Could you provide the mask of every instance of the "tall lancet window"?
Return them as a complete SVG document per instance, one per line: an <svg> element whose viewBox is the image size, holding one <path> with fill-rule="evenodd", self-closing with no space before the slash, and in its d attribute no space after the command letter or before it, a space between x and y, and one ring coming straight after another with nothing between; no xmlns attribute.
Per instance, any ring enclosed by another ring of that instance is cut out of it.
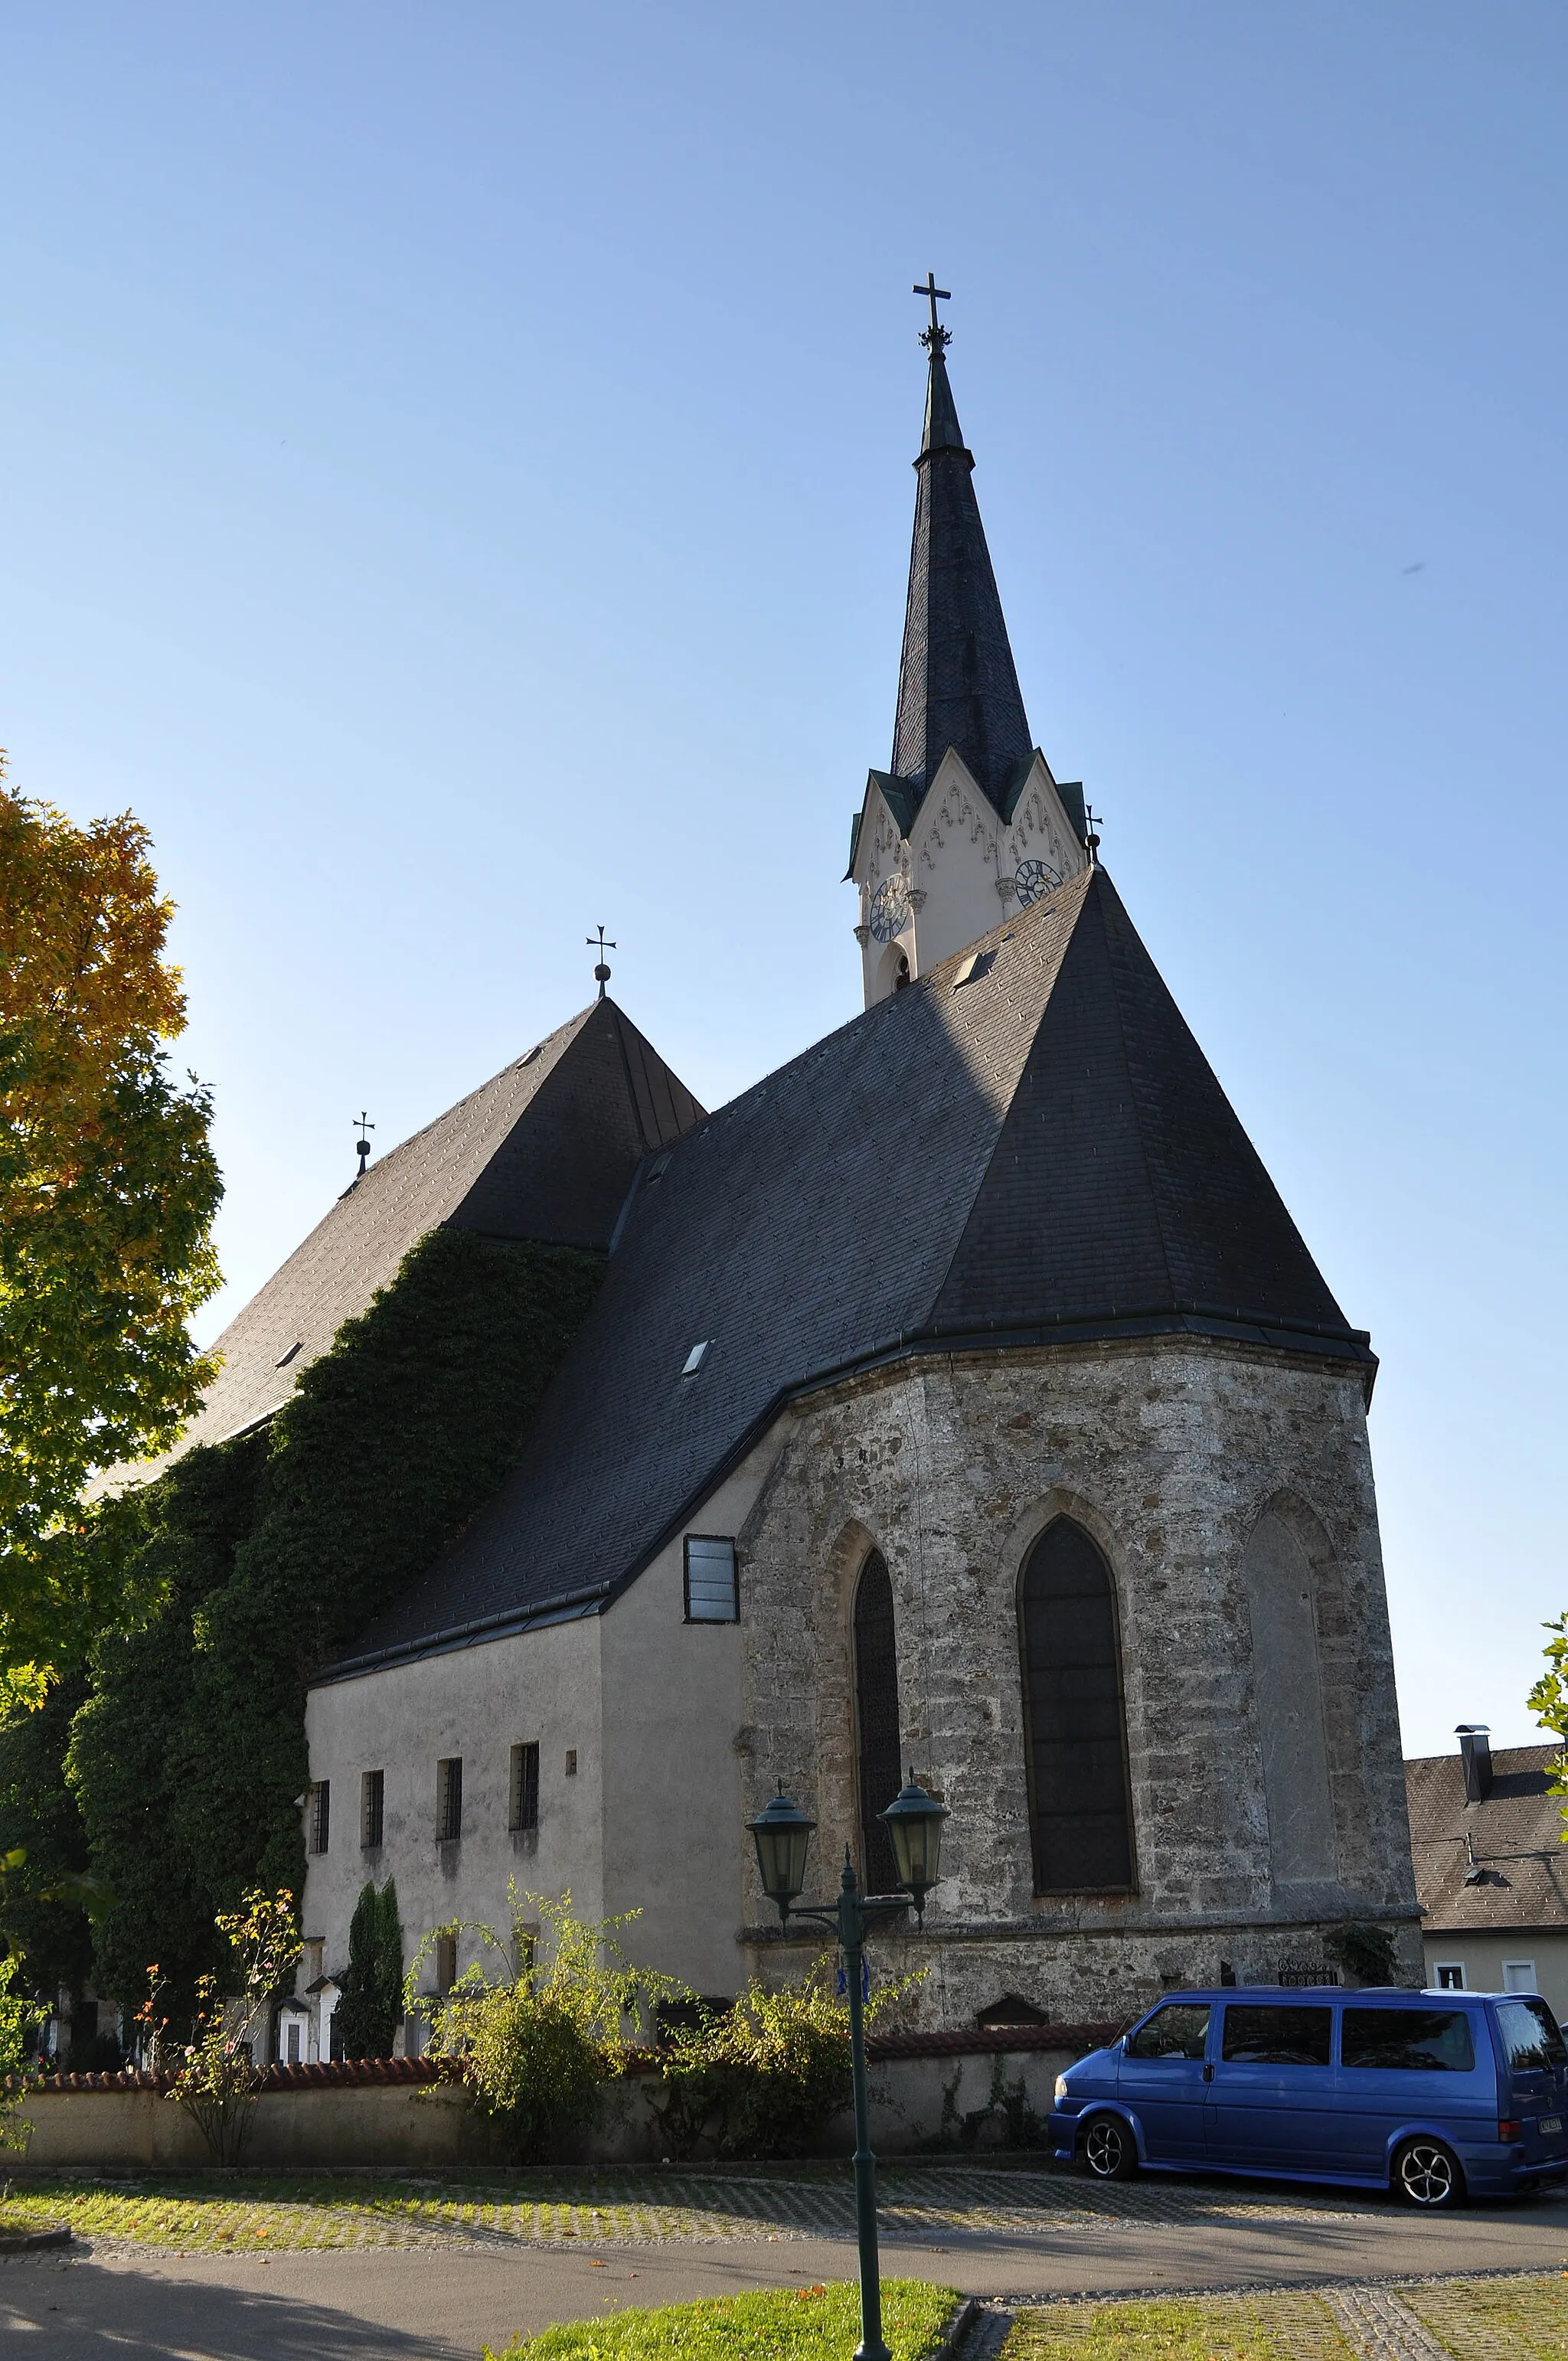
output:
<svg viewBox="0 0 1568 2361"><path fill-rule="evenodd" d="M903 1786L894 1598L888 1569L881 1554L872 1552L861 1570L854 1599L854 1655L861 1823L860 1871L866 1890L885 1894L894 1889L896 1873L888 1831L876 1816L893 1801Z"/></svg>
<svg viewBox="0 0 1568 2361"><path fill-rule="evenodd" d="M1069 1520L1059 1519L1036 1541L1025 1564L1020 1587L1021 1646L1036 1890L1040 1893L1131 1890L1134 1881L1116 1601L1109 1568L1089 1535Z"/></svg>

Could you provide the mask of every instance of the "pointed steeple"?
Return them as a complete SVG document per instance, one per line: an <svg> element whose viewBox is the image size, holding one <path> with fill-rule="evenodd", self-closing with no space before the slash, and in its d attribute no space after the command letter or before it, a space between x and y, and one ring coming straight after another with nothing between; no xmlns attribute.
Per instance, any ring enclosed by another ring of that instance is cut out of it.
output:
<svg viewBox="0 0 1568 2361"><path fill-rule="evenodd" d="M971 478L974 461L961 434L946 367L947 331L935 322L935 289L931 291L933 325L921 335L929 356L924 435L916 467L918 482L892 770L922 797L949 745L957 751L988 796L999 807L1009 775L1032 752L1032 741Z"/></svg>

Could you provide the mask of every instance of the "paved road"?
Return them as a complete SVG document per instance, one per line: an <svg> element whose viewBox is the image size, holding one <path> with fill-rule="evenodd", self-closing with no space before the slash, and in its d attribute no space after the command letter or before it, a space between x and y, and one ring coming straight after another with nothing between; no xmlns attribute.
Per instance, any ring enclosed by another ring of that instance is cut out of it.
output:
<svg viewBox="0 0 1568 2361"><path fill-rule="evenodd" d="M34 2257L0 2263L0 2336L15 2335L17 2361L476 2361L480 2349L564 2318L590 2316L616 2305L675 2301L751 2288L851 2277L856 2262L849 2240L798 2236L709 2246L604 2246L601 2258L554 2247L448 2245L397 2249L169 2257L97 2244L72 2262ZM1469 2210L1444 2221L1422 2220L1376 2202L1310 2213L1283 2197L1278 2213L1219 2214L1195 2188L1190 2223L1055 2216L1028 2231L956 2233L938 2243L888 2239L883 2262L888 2275L932 2278L982 2295L1025 2296L1152 2289L1367 2281L1482 2271L1560 2269L1568 2264L1568 2198Z"/></svg>

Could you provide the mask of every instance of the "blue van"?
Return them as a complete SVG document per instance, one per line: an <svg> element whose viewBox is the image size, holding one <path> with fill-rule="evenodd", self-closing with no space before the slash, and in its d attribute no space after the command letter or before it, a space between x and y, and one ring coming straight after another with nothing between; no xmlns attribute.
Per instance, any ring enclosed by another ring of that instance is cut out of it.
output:
<svg viewBox="0 0 1568 2361"><path fill-rule="evenodd" d="M1050 2125L1055 2153L1104 2180L1124 2179L1141 2168L1177 2171L1208 2169L1394 2191L1410 2204L1435 2211L1472 2196L1511 2194L1568 2171L1568 2048L1550 2007L1535 1995L1281 1986L1183 1991L1170 1993L1109 2047L1091 2053L1058 2077Z"/></svg>

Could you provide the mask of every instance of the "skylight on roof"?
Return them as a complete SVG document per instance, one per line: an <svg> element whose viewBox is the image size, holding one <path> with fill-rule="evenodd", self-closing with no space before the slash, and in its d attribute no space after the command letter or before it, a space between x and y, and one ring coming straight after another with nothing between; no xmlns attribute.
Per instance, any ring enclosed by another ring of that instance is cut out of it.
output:
<svg viewBox="0 0 1568 2361"><path fill-rule="evenodd" d="M683 1377L690 1377L700 1369L710 1349L712 1340L705 1340L695 1345L687 1356L681 1373Z"/></svg>
<svg viewBox="0 0 1568 2361"><path fill-rule="evenodd" d="M299 1354L303 1349L302 1339L291 1345L274 1366L280 1369L288 1366Z"/></svg>
<svg viewBox="0 0 1568 2361"><path fill-rule="evenodd" d="M954 992L974 981L980 980L989 973L997 955L995 948L974 951L961 967L953 985Z"/></svg>

